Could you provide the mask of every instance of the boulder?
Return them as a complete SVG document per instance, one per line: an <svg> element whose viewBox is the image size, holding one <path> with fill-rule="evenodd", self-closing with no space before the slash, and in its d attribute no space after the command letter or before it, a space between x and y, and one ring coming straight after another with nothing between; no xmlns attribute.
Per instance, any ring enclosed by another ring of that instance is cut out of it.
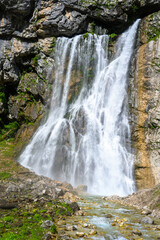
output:
<svg viewBox="0 0 160 240"><path fill-rule="evenodd" d="M147 216L141 219L141 223L153 225L151 224L155 224L154 223L153 219Z"/></svg>

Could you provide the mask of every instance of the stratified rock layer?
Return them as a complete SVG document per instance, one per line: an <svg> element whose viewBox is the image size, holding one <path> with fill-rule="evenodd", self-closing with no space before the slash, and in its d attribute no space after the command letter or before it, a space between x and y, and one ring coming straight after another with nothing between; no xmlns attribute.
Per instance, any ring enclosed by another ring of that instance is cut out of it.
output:
<svg viewBox="0 0 160 240"><path fill-rule="evenodd" d="M133 86L137 89L136 96L136 103L132 102L133 112L137 116L136 123L134 131L134 138L136 154L135 175L136 173L137 184L138 188L147 188L159 183L160 181L160 162L159 158L160 154L160 114L160 101L159 103L160 95L160 39L159 35L160 33L160 29L156 27L160 20L160 12L158 12L149 16L142 20L140 27L139 34L139 45L136 58L135 85Z"/></svg>

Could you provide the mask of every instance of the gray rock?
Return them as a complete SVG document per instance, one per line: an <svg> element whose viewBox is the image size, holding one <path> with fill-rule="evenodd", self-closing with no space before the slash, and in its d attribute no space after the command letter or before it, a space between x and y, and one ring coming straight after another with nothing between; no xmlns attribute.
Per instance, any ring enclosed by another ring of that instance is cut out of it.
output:
<svg viewBox="0 0 160 240"><path fill-rule="evenodd" d="M79 237L84 237L85 235L85 233L83 232L76 232L76 235Z"/></svg>
<svg viewBox="0 0 160 240"><path fill-rule="evenodd" d="M79 203L73 202L70 204L70 208L71 208L73 212L79 211L80 209L79 205L77 204Z"/></svg>
<svg viewBox="0 0 160 240"><path fill-rule="evenodd" d="M48 240L52 239L52 234L53 233L49 232L47 233L43 236L42 240Z"/></svg>
<svg viewBox="0 0 160 240"><path fill-rule="evenodd" d="M58 197L63 196L64 195L64 191L63 190L59 188L55 188L56 193Z"/></svg>
<svg viewBox="0 0 160 240"><path fill-rule="evenodd" d="M12 184L8 186L6 190L6 193L14 192L18 192L19 191L18 187Z"/></svg>
<svg viewBox="0 0 160 240"><path fill-rule="evenodd" d="M48 220L47 220L43 222L41 226L41 227L46 228L48 228L54 225L54 223L52 221Z"/></svg>
<svg viewBox="0 0 160 240"><path fill-rule="evenodd" d="M96 235L97 233L97 231L93 229L89 231L89 234L92 235Z"/></svg>
<svg viewBox="0 0 160 240"><path fill-rule="evenodd" d="M152 218L151 220L151 218L147 216L141 219L141 223L149 224L153 224L154 222Z"/></svg>
<svg viewBox="0 0 160 240"><path fill-rule="evenodd" d="M131 232L135 235L141 236L143 234L138 230L134 230Z"/></svg>
<svg viewBox="0 0 160 240"><path fill-rule="evenodd" d="M69 231L73 231L77 230L77 226L73 225L72 227L72 225L68 225L67 227L66 225L66 230Z"/></svg>

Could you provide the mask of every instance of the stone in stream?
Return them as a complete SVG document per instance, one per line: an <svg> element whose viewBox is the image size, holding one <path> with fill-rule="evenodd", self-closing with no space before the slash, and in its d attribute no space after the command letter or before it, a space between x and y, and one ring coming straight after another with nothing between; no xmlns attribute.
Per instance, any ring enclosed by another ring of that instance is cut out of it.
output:
<svg viewBox="0 0 160 240"><path fill-rule="evenodd" d="M79 211L80 209L80 208L77 202L73 202L70 204L70 208L71 208L73 212Z"/></svg>
<svg viewBox="0 0 160 240"><path fill-rule="evenodd" d="M143 208L142 214L147 215L151 214L151 210L147 208L149 207L145 206Z"/></svg>
<svg viewBox="0 0 160 240"><path fill-rule="evenodd" d="M154 224L153 218L152 220L151 218L147 216L141 219L141 223L150 224Z"/></svg>
<svg viewBox="0 0 160 240"><path fill-rule="evenodd" d="M143 234L138 230L136 229L131 232L135 235L141 236Z"/></svg>
<svg viewBox="0 0 160 240"><path fill-rule="evenodd" d="M87 228L88 226L87 222L86 224L85 222L83 225L84 228Z"/></svg>
<svg viewBox="0 0 160 240"><path fill-rule="evenodd" d="M151 211L148 209L145 210L144 211L143 209L142 214L147 215L151 214Z"/></svg>
<svg viewBox="0 0 160 240"><path fill-rule="evenodd" d="M96 235L97 233L97 231L93 229L94 230L90 230L89 233L91 235Z"/></svg>
<svg viewBox="0 0 160 240"><path fill-rule="evenodd" d="M84 216L86 214L82 211L80 210L76 212L75 215L80 216Z"/></svg>
<svg viewBox="0 0 160 240"><path fill-rule="evenodd" d="M79 237L84 237L85 233L83 232L76 232L76 235Z"/></svg>
<svg viewBox="0 0 160 240"><path fill-rule="evenodd" d="M105 217L108 218L112 218L114 217L110 214L106 214Z"/></svg>
<svg viewBox="0 0 160 240"><path fill-rule="evenodd" d="M74 226L70 225L68 226L66 226L66 230L69 231L73 231L77 230L77 226L73 225Z"/></svg>

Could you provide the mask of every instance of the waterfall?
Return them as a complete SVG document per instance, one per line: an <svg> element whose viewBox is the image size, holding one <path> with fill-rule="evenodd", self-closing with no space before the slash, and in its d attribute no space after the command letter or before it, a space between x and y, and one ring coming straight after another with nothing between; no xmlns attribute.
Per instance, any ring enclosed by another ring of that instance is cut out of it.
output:
<svg viewBox="0 0 160 240"><path fill-rule="evenodd" d="M128 78L128 74L131 57L133 53L135 39L139 21L138 19L126 32L121 35L116 44L116 52L112 60L108 60L108 46L109 38L107 35L85 34L70 38L61 37L57 39L55 50L56 77L53 86L53 90L50 111L46 122L38 128L29 144L25 149L19 158L19 162L24 166L32 170L38 174L63 181L69 182L75 186L82 184L87 184L89 193L108 195L116 194L122 196L132 193L135 189L133 174L133 164L134 158L131 150L129 121L128 116L128 99L127 94Z"/></svg>

